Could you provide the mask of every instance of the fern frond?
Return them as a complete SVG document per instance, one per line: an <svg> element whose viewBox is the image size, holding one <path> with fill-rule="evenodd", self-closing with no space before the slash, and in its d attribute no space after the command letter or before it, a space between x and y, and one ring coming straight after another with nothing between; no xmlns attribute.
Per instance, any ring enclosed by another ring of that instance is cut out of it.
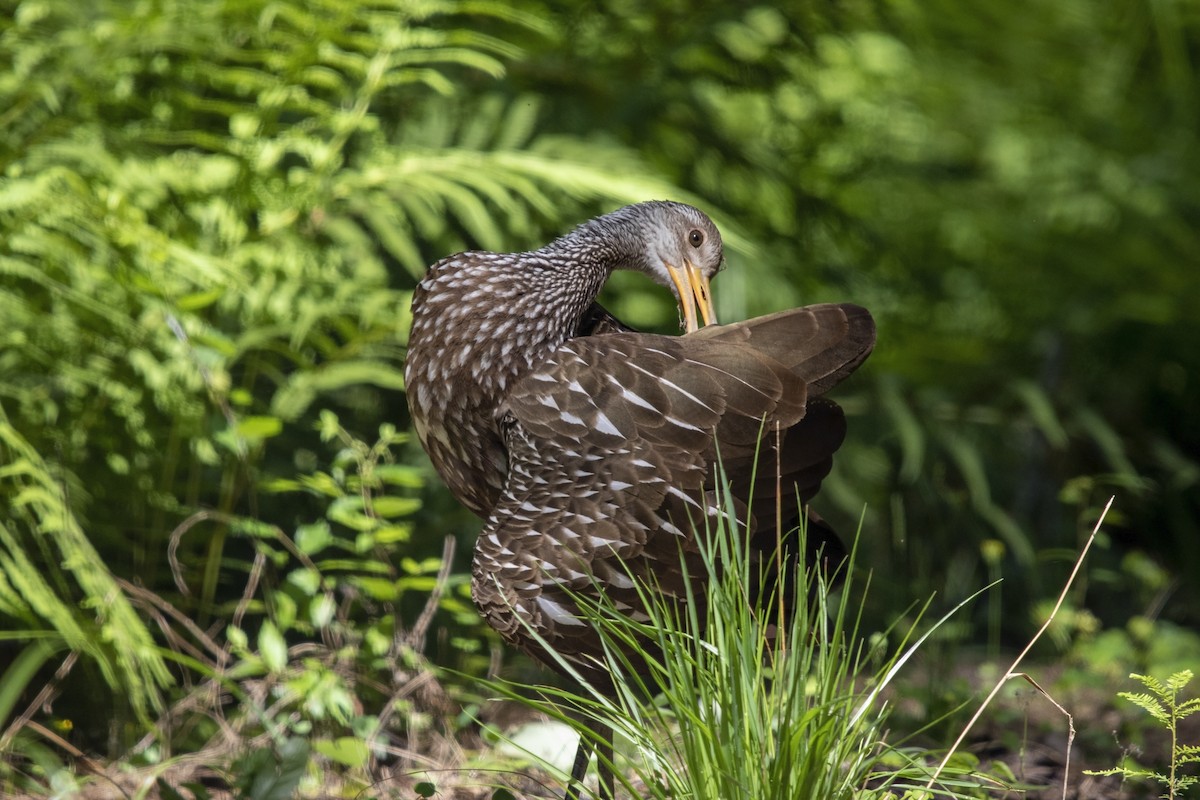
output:
<svg viewBox="0 0 1200 800"><path fill-rule="evenodd" d="M1165 725L1171 723L1171 715L1156 697L1147 693L1120 692L1119 696L1144 710L1159 722Z"/></svg>
<svg viewBox="0 0 1200 800"><path fill-rule="evenodd" d="M1188 684L1193 679L1194 675L1191 670L1185 669L1172 674L1165 682L1165 690L1172 694L1177 692Z"/></svg>
<svg viewBox="0 0 1200 800"><path fill-rule="evenodd" d="M11 425L0 406L0 453L9 467L0 478L0 497L4 497L13 517L29 525L34 536L47 538L57 549L64 574L48 564L35 565L9 524L0 523L0 569L19 596L21 605L58 634L70 649L89 654L112 689L128 692L129 701L140 716L161 706L160 690L173 682L153 637L97 553L66 503L47 465ZM81 597L71 604L61 597L61 588L50 583L43 575L47 567L58 584L69 574ZM92 609L91 616L79 609Z"/></svg>

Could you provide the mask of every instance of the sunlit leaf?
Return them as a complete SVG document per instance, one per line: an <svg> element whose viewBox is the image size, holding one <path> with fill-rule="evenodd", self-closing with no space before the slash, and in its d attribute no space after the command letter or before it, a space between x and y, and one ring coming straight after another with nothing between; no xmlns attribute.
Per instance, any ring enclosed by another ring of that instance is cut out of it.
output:
<svg viewBox="0 0 1200 800"><path fill-rule="evenodd" d="M338 763L351 767L361 767L365 765L369 754L365 741L356 737L345 736L331 740L327 739L315 739L312 744L314 751Z"/></svg>
<svg viewBox="0 0 1200 800"><path fill-rule="evenodd" d="M260 628L257 639L259 651L268 670L274 673L282 672L287 667L287 645L282 635L271 621L267 619Z"/></svg>
<svg viewBox="0 0 1200 800"><path fill-rule="evenodd" d="M276 417L260 416L251 416L239 420L236 429L237 434L246 438L263 439L277 436L282 430L282 420Z"/></svg>

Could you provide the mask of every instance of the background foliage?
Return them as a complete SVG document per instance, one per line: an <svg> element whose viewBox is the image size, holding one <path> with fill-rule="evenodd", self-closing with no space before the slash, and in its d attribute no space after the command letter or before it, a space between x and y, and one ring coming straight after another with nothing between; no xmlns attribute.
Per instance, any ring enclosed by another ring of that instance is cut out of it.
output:
<svg viewBox="0 0 1200 800"><path fill-rule="evenodd" d="M10 0L0 6L0 654L9 670L0 717L19 713L66 651L84 655L57 688L95 711L74 735L91 747L125 748L198 675L225 676L233 658L260 676L285 669L278 646L319 637L331 648L362 647L365 673L381 676L419 620L447 533L458 533L458 551L430 654L444 664L484 656L462 589L475 521L454 505L405 434L402 368L409 293L425 264L457 249L533 247L596 212L652 196L691 200L714 212L730 240L729 270L717 280L719 316L730 320L811 301L854 300L873 309L881 341L869 364L838 395L851 414L851 437L822 501L845 530L867 505L861 552L882 571L876 596L892 609L937 590L954 602L996 574L1005 586L958 635L995 646L1028 633L1104 497L1116 492L1120 517L1075 602L1074 624L1059 644L1117 654L1146 672L1139 619L1196 627L1200 562L1200 324L1191 307L1200 295L1199 5L1193 0L1060 1L1053 4L805 2L747 8L716 2L374 0L368 3ZM607 301L633 324L671 331L675 314L660 291L621 274ZM191 661L179 641L139 591L146 588L216 638L214 651ZM374 722L307 711L317 724L370 727ZM121 690L108 696L86 689L95 679Z"/></svg>
<svg viewBox="0 0 1200 800"><path fill-rule="evenodd" d="M524 87L553 82L551 124L581 136L597 130L639 148L656 168L729 212L761 247L754 260L735 259L719 286L724 316L738 318L794 303L850 298L869 306L880 321L880 341L865 382L871 405L856 422L835 495L851 515L868 499L874 536L890 535L892 548L868 547L926 587L953 579L952 593L973 584L983 563L982 542L997 539L1007 552L1006 590L1040 592L1038 562L1078 543L1077 514L1111 490L1120 494L1122 543L1193 565L1199 556L1196 401L1200 328L1187 306L1199 291L1195 51L1199 9L1195 3L1058 3L1015 10L999 5L964 10L952 4L804 4L736 10L718 4L662 3L642 16L618 0L582 10L567 2L557 8L569 31L554 51L515 66L513 81ZM1179 611L1200 606L1186 585L1174 597Z"/></svg>

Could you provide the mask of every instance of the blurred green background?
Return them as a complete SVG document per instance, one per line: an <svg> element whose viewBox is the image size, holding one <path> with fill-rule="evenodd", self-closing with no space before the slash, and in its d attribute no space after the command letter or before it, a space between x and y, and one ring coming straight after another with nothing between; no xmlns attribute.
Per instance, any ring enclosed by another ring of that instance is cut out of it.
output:
<svg viewBox="0 0 1200 800"><path fill-rule="evenodd" d="M490 635L473 618L464 592L476 522L446 494L407 430L402 374L410 292L427 264L458 249L518 250L537 246L593 215L639 199L686 199L713 213L729 241L728 268L715 282L719 317L728 321L815 301L852 301L870 307L880 327L876 354L836 395L850 414L850 436L818 507L848 533L863 514L859 567L876 570L871 596L881 620L935 592L946 608L997 576L1005 582L957 622L949 649L1020 645L1039 624L1107 497L1117 498L1049 658L1126 630L1113 646L1136 667L1137 621L1172 631L1200 627L1200 88L1200 2L1184 0L785 3L752 7L692 0L303 2L299 0L0 0L0 664L20 686L0 695L0 719L21 708L66 650L86 655L64 685L119 687L114 697L81 690L84 701L121 720L152 714L182 681L178 642L165 642L148 589L212 632L282 613L286 641L325 636L332 602L352 644L371 645L371 619L410 627L435 581L445 534L457 535L457 553L428 654L441 664L486 659ZM637 275L617 275L603 300L633 325L671 332L677 321L667 294ZM375 440L382 422L397 427L379 491L392 503L364 507L358 479L370 458L350 443ZM306 583L275 534L292 538L322 577ZM129 736L92 731L92 745Z"/></svg>

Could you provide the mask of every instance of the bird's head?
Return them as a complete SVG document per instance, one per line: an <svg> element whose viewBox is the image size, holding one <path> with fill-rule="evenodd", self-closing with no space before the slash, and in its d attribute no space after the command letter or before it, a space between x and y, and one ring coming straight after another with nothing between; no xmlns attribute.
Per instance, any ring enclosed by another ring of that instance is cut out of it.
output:
<svg viewBox="0 0 1200 800"><path fill-rule="evenodd" d="M724 256L721 236L715 224L705 213L690 205L669 201L650 201L627 206L591 222L621 240L619 268L634 269L645 273L658 283L670 289L676 296L686 331L691 332L701 326L717 322L709 282L723 266Z"/></svg>

